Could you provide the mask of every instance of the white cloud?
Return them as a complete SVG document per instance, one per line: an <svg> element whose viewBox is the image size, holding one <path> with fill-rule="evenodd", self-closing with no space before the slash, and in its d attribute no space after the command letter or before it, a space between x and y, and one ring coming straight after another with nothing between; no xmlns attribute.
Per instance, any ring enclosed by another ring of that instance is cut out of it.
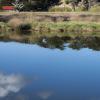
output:
<svg viewBox="0 0 100 100"><path fill-rule="evenodd" d="M23 86L23 84L24 86L23 77L19 75L15 75L13 74L11 75L7 75L0 73L0 97L4 97L8 95L10 92L14 92L15 93L19 91L20 91L20 90Z"/></svg>

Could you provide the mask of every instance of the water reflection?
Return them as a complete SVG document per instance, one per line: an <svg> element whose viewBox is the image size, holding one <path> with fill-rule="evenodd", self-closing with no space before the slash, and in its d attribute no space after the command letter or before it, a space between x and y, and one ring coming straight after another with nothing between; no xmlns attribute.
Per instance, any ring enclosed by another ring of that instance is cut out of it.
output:
<svg viewBox="0 0 100 100"><path fill-rule="evenodd" d="M54 36L56 37L46 38L48 37L43 37L39 38L36 44L40 45L41 47L53 49L58 48L56 49L64 50L65 47L64 44L66 41L63 40L65 39L58 37Z"/></svg>
<svg viewBox="0 0 100 100"><path fill-rule="evenodd" d="M30 34L29 36L25 35L11 34L11 36L9 35L0 36L0 41L15 41L23 43L36 44L42 47L52 49L58 49L63 50L67 47L66 46L66 44L70 44L68 45L67 46L70 48L80 50L82 48L88 48L98 51L100 51L100 37L98 36L91 36L91 35L89 36L72 34L72 36L67 34L68 33L64 34L59 34L61 33L55 34L51 34L49 37L49 34L44 34L36 33L38 34L33 33L32 37Z"/></svg>
<svg viewBox="0 0 100 100"><path fill-rule="evenodd" d="M26 38L25 43L31 43L36 44L42 47L52 49L57 49L55 48L62 50L64 50L66 47L67 46L70 48L79 50L83 48L88 48L93 50L100 51L100 37L95 36L91 37L93 36L85 36L84 38L84 36L72 38L67 36L61 36L63 37L56 36L52 36L54 37L39 37L35 39L30 39L32 40L28 39L28 41ZM67 44L69 45L66 45Z"/></svg>
<svg viewBox="0 0 100 100"><path fill-rule="evenodd" d="M24 81L22 76L20 75L16 75L14 74L8 75L1 73L0 74L0 97L2 98L6 96L10 93L13 92L11 93L15 93L19 92L24 85Z"/></svg>
<svg viewBox="0 0 100 100"><path fill-rule="evenodd" d="M100 52L95 52L91 50L90 49L96 50L100 51L100 38L98 37L74 37L74 38L66 36L34 36L32 37L26 37L20 41L18 42L24 42L22 43L11 42L7 43L1 42L0 45L0 70L1 70L6 73L20 73L22 74L20 75L16 74L6 74L0 73L0 100L99 100L100 92ZM27 76L24 78L28 78L27 85L25 85L25 81L24 79L22 75ZM34 44L38 44L36 45L26 45L25 43ZM62 51L61 52L55 49L57 49L64 50ZM81 49L80 51L81 48L87 48L82 50ZM56 50L48 50L50 49L54 49ZM49 48L49 49L45 49L45 48ZM24 84L25 87L23 89Z"/></svg>
<svg viewBox="0 0 100 100"><path fill-rule="evenodd" d="M80 50L82 48L88 48L96 51L100 51L100 37L77 37L73 40L72 41L69 46L70 48Z"/></svg>
<svg viewBox="0 0 100 100"><path fill-rule="evenodd" d="M41 99L46 100L54 94L50 91L41 91L43 92L39 92L38 95Z"/></svg>

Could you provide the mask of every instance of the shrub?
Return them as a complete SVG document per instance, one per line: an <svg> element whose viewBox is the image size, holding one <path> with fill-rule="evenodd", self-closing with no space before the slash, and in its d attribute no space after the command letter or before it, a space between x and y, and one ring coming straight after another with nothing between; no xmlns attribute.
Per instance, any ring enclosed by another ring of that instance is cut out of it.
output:
<svg viewBox="0 0 100 100"><path fill-rule="evenodd" d="M21 22L23 21L17 18L14 18L8 21L8 27L9 25L12 29L16 29L16 27L17 27L24 22Z"/></svg>
<svg viewBox="0 0 100 100"><path fill-rule="evenodd" d="M68 4L72 2L77 2L79 0L65 0L66 4Z"/></svg>
<svg viewBox="0 0 100 100"><path fill-rule="evenodd" d="M62 7L56 6L49 9L50 12L71 12L73 10L71 8L67 7Z"/></svg>
<svg viewBox="0 0 100 100"><path fill-rule="evenodd" d="M76 8L76 11L80 11L79 12L83 11L87 11L87 10L84 6L80 6Z"/></svg>
<svg viewBox="0 0 100 100"><path fill-rule="evenodd" d="M26 22L28 21L24 22L20 19L14 18L10 20L7 25L10 27L12 28L10 29L21 32L23 31L27 31L31 30L31 24L30 24Z"/></svg>
<svg viewBox="0 0 100 100"><path fill-rule="evenodd" d="M100 5L95 5L91 7L90 10L92 12L100 12Z"/></svg>
<svg viewBox="0 0 100 100"><path fill-rule="evenodd" d="M30 24L22 23L24 24L20 24L17 28L17 30L21 32L26 31L30 31L32 28Z"/></svg>

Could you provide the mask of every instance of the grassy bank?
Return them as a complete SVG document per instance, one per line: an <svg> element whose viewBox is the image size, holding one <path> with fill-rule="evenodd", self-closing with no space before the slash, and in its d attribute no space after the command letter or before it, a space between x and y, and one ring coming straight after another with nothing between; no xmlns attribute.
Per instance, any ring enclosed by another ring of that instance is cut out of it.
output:
<svg viewBox="0 0 100 100"><path fill-rule="evenodd" d="M26 12L16 13L12 12L12 15L11 13L3 12L2 13L0 17L1 21L0 19L0 31L21 31L22 33L23 34L22 30L23 31L28 31L46 33L58 33L56 32L63 33L69 33L73 32L74 33L78 33L83 34L83 33L87 34L90 33L88 34L94 33L99 34L100 32L100 14L94 13L86 13L84 12L80 13L74 12L76 13L53 13L41 12L43 13L35 12L37 13L33 12L28 12L30 13ZM27 33L28 32L24 33L27 34Z"/></svg>
<svg viewBox="0 0 100 100"><path fill-rule="evenodd" d="M13 22L5 23L1 22L3 23L0 23L0 30L5 32L6 31L10 31L8 30L15 31L20 31L18 32L25 31L39 32L43 33L44 32L52 33L50 32L57 32L64 33L68 32L66 33L71 33L71 32L83 34L84 32L85 34L90 33L90 34L93 33L100 34L100 23L92 22L78 22L74 21L62 22L55 22L57 23L51 22L38 22L24 23L26 22L22 23L23 22L19 23L15 23L15 21Z"/></svg>
<svg viewBox="0 0 100 100"><path fill-rule="evenodd" d="M51 22L47 23L49 22L45 23L47 22L42 22L40 23L36 22L32 23L32 30L42 32L62 32L63 33L68 32L69 33L70 32L81 33L81 34L85 32L87 33L91 33L95 32L99 33L100 31L100 23L92 22L79 22L73 21L69 21L67 22L57 22L55 23Z"/></svg>

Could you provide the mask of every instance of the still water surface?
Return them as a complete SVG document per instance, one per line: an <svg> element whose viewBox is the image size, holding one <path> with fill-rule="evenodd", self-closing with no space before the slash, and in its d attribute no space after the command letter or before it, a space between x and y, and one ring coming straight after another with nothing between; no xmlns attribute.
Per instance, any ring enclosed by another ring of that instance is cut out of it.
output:
<svg viewBox="0 0 100 100"><path fill-rule="evenodd" d="M68 44L63 44L66 45L66 46L64 50L57 49L57 48L53 49L41 47L38 45L34 44L28 44L13 42L0 42L0 100L100 100L100 53L99 51L95 51L91 49L87 48L85 48L78 50L73 49L68 47Z"/></svg>

